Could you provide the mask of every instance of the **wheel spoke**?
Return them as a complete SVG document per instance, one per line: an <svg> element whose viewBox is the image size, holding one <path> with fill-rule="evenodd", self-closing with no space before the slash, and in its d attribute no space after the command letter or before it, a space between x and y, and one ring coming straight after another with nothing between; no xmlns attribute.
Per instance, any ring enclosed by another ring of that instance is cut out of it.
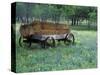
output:
<svg viewBox="0 0 100 75"><path fill-rule="evenodd" d="M49 46L54 47L55 45L55 41L53 37L49 38L46 40L46 45Z"/></svg>
<svg viewBox="0 0 100 75"><path fill-rule="evenodd" d="M75 39L73 34L72 33L68 33L70 34L67 34L67 38L66 39L69 43L73 43L74 44Z"/></svg>
<svg viewBox="0 0 100 75"><path fill-rule="evenodd" d="M19 39L19 45L22 47L30 47L31 45L31 43L28 39L21 37Z"/></svg>

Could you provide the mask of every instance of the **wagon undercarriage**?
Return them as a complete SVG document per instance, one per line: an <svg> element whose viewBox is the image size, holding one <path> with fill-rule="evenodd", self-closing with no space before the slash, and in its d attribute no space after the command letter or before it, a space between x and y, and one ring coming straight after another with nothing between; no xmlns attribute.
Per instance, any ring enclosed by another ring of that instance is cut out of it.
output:
<svg viewBox="0 0 100 75"><path fill-rule="evenodd" d="M42 48L51 47L55 47L56 45L56 41L59 41L57 42L62 41L66 44L66 42L74 44L75 39L73 34L72 33L68 33L66 34L62 34L48 35L32 35L26 38L21 37L19 38L19 42L20 46L22 46L23 47L27 45L29 47L30 47L32 43L39 43L37 44L41 45Z"/></svg>

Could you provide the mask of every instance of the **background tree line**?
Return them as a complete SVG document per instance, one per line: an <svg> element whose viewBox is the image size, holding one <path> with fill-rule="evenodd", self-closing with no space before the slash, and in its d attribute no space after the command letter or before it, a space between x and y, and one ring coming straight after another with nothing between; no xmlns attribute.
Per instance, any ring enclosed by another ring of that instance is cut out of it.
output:
<svg viewBox="0 0 100 75"><path fill-rule="evenodd" d="M16 6L16 20L17 22L26 23L30 23L34 21L35 20L44 21L48 21L56 23L64 22L62 23L66 22L73 26L78 25L82 25L80 24L85 23L89 28L91 25L92 24L97 25L97 8L95 7L80 6L66 5L59 5L47 4L43 4L27 3L17 3Z"/></svg>

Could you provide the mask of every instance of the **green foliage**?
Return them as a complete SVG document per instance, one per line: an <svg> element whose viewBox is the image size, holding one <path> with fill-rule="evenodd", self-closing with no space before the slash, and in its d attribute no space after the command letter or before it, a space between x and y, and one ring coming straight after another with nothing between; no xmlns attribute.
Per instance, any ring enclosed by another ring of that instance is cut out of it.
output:
<svg viewBox="0 0 100 75"><path fill-rule="evenodd" d="M97 21L97 16L96 18L97 14L96 12L92 12L90 13L89 14L89 19L92 21Z"/></svg>
<svg viewBox="0 0 100 75"><path fill-rule="evenodd" d="M24 3L17 3L16 6L16 14L19 18L19 15L21 17L26 16L26 12L27 12L25 7L26 7Z"/></svg>
<svg viewBox="0 0 100 75"><path fill-rule="evenodd" d="M48 20L58 22L60 21L60 18L64 18L67 22L68 19L71 20L73 19L74 21L79 20L87 19L91 21L92 18L92 21L97 20L96 17L97 19L97 8L95 7L78 6L66 5L60 5L46 4L38 4L24 3L19 3L21 2L17 3L16 8L16 17L21 17L19 18L26 17L28 18L26 19L31 18L32 18L44 21Z"/></svg>

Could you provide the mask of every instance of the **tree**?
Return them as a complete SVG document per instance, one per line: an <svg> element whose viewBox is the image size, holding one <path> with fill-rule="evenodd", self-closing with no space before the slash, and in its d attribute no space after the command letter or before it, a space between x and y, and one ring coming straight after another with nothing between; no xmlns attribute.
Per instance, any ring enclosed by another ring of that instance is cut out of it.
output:
<svg viewBox="0 0 100 75"><path fill-rule="evenodd" d="M90 21L95 21L96 23L97 17L97 9L94 7L79 6L65 5L61 5L45 4L40 4L24 3L17 3L16 8L16 15L17 19L21 19L22 22L25 22L30 23L33 18L36 20L42 21L46 21L48 20L53 22L54 21L56 23L60 22L61 19L63 19L67 21L71 21L72 23L72 25L79 25L81 19L81 21L87 20L89 22ZM88 27L89 27L89 23L88 23Z"/></svg>

